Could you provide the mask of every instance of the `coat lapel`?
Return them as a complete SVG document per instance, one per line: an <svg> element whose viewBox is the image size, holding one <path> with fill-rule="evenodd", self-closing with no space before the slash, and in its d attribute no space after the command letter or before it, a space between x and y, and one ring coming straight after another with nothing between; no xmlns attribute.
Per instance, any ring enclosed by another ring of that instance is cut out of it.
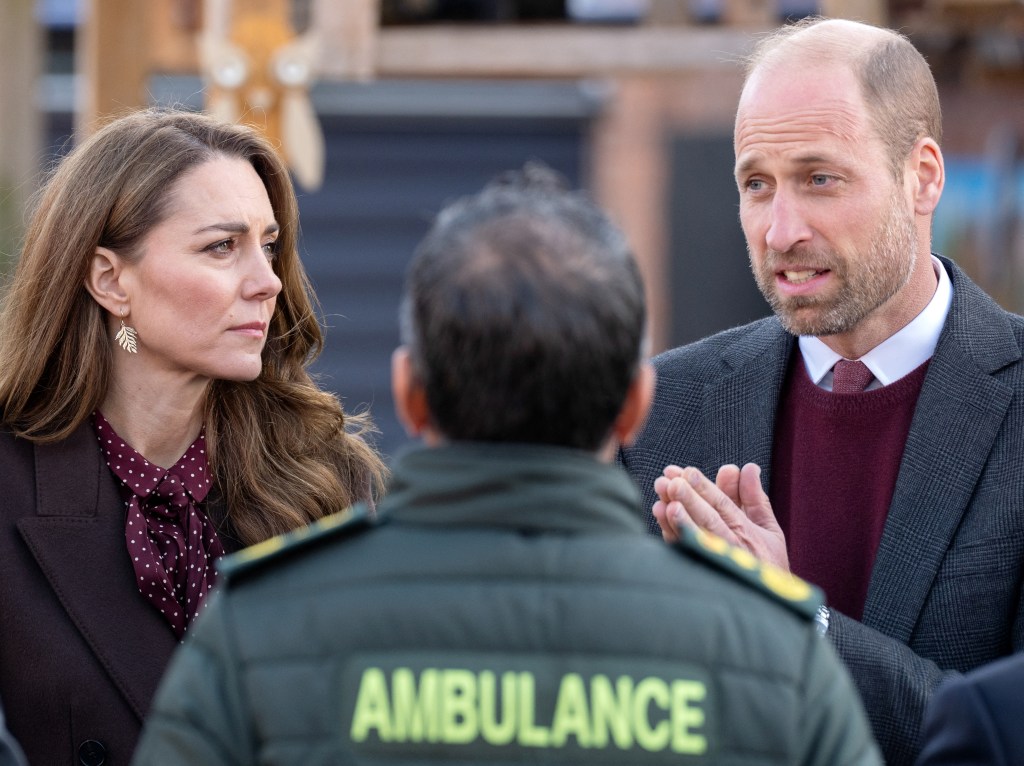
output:
<svg viewBox="0 0 1024 766"><path fill-rule="evenodd" d="M1004 312L958 269L947 261L954 288L954 298L946 324L932 359L915 410L891 504L876 557L864 611L863 623L907 644L939 569L969 503L1013 396L1013 391L991 374L1021 358L1021 352Z"/></svg>
<svg viewBox="0 0 1024 766"><path fill-rule="evenodd" d="M731 374L724 375L707 387L703 401L704 432L709 444L708 468L715 472L723 464L757 463L762 469L762 484L768 490L776 410L795 341L775 318L759 324L755 332L723 351L723 363L732 370ZM714 481L714 472L708 476Z"/></svg>
<svg viewBox="0 0 1024 766"><path fill-rule="evenodd" d="M167 661L177 644L169 626L139 593L124 541L123 504L113 477L103 462L90 426L86 423L62 443L35 446L37 501L36 516L21 518L17 527L68 615L114 683L137 714L143 719Z"/></svg>

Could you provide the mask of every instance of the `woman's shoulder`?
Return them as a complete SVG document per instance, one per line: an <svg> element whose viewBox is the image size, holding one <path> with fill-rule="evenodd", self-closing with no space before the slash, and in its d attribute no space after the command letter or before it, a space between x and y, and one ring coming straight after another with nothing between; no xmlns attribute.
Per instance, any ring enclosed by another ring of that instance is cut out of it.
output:
<svg viewBox="0 0 1024 766"><path fill-rule="evenodd" d="M0 465L4 465L5 471L8 465L8 459L12 460L22 457L26 457L31 458L34 448L33 444L30 440L17 436L8 426L0 426L0 461Z"/></svg>
<svg viewBox="0 0 1024 766"><path fill-rule="evenodd" d="M86 423L77 427L68 437L56 441L38 442L18 435L8 425L0 426L0 501L11 486L19 485L27 479L32 482L38 468L42 466L66 472L74 465L81 463L87 458L99 453L90 425Z"/></svg>
<svg viewBox="0 0 1024 766"><path fill-rule="evenodd" d="M23 454L31 456L38 446L47 451L70 453L80 452L85 455L96 449L95 435L89 423L85 422L75 427L65 438L45 441L37 441L19 435L9 425L0 425L0 455L8 455Z"/></svg>
<svg viewBox="0 0 1024 766"><path fill-rule="evenodd" d="M9 518L12 513L19 517L26 504L35 496L35 451L32 441L16 436L8 427L0 427L0 517Z"/></svg>

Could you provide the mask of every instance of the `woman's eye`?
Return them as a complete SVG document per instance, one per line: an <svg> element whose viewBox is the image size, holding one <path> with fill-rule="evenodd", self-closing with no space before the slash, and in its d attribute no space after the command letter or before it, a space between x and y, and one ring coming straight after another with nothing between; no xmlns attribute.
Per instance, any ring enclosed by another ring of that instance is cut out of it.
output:
<svg viewBox="0 0 1024 766"><path fill-rule="evenodd" d="M206 250L212 252L223 254L229 253L233 249L234 243L233 239L229 238L212 244L207 247Z"/></svg>
<svg viewBox="0 0 1024 766"><path fill-rule="evenodd" d="M263 250L268 260L272 260L276 257L277 251L277 241L263 244Z"/></svg>

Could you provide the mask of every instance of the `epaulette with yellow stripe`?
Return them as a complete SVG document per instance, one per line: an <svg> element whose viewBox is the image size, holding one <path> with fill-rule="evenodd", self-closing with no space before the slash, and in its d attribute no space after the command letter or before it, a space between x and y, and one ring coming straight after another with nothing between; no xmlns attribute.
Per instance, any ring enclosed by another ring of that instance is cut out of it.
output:
<svg viewBox="0 0 1024 766"><path fill-rule="evenodd" d="M306 550L322 542L355 535L376 526L379 522L378 518L370 514L365 504L359 503L338 513L327 516L298 529L271 538L243 549L220 560L217 565L222 584L226 586L248 573L259 571L268 566L287 559L294 553Z"/></svg>
<svg viewBox="0 0 1024 766"><path fill-rule="evenodd" d="M809 620L814 618L819 606L825 602L821 590L800 578L773 565L759 560L747 550L733 546L719 536L691 527L685 527L677 547L690 556L713 566L767 594Z"/></svg>

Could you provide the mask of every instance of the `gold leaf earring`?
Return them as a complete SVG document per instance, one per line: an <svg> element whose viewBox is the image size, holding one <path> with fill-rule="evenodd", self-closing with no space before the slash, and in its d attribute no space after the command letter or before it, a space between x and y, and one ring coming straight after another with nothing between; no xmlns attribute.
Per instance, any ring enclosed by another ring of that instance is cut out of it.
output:
<svg viewBox="0 0 1024 766"><path fill-rule="evenodd" d="M130 353L137 353L137 333L135 329L125 324L124 319L124 310L122 306L120 313L121 328L116 335L115 339L123 349Z"/></svg>

